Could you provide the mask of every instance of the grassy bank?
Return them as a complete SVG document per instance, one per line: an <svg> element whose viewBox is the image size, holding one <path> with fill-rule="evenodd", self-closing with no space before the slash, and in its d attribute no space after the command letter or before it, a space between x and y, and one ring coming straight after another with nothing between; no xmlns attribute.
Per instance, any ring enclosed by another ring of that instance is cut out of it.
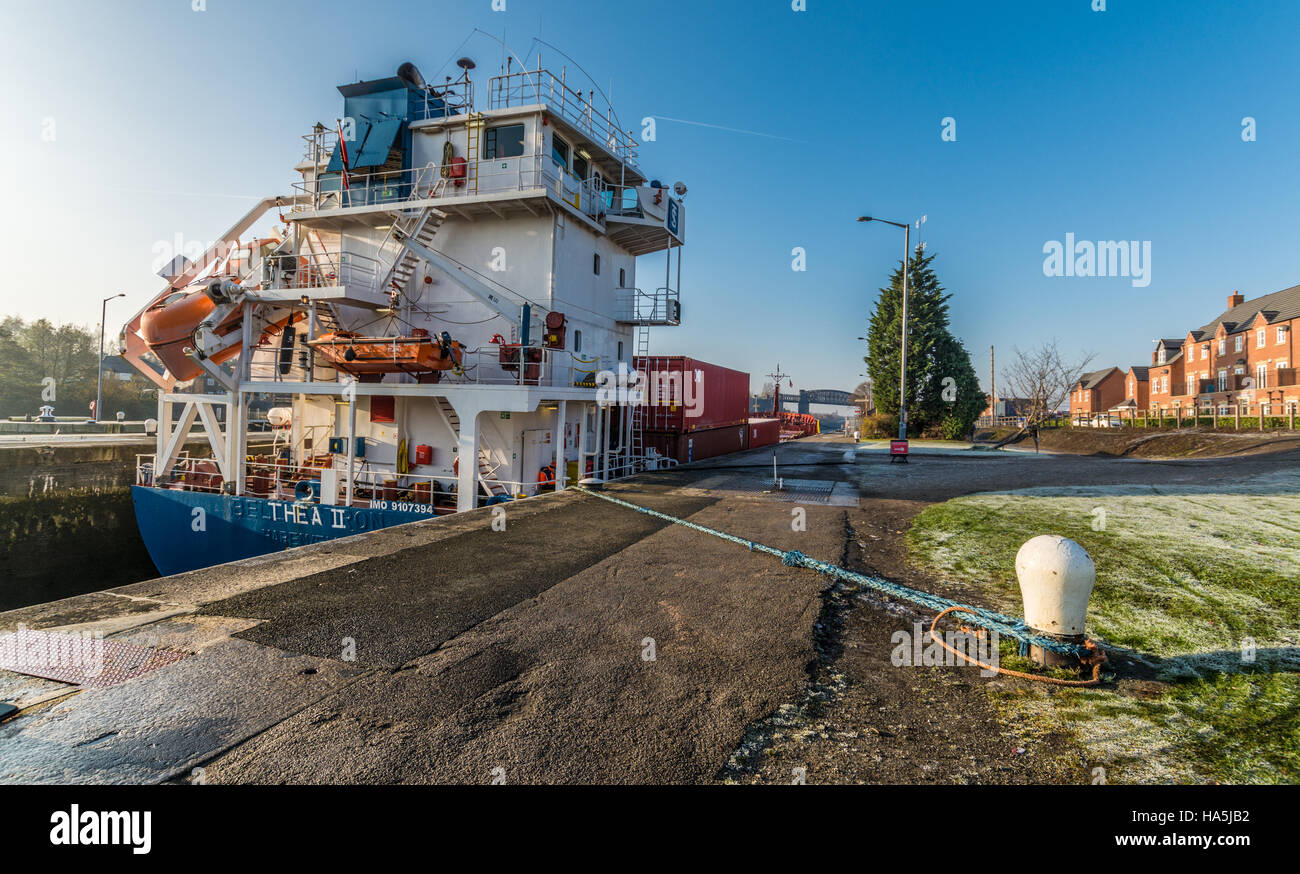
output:
<svg viewBox="0 0 1300 874"><path fill-rule="evenodd" d="M1153 681L1100 691L1039 691L998 693L1015 719L1074 723L1081 742L1116 781L1217 780L1236 782L1300 782L1300 656L1295 646L1300 632L1300 472L1242 482L1232 489L1121 487L1033 490L962 498L932 507L917 517L908 539L913 560L939 574L954 576L980 588L997 608L1019 615L1022 611L1014 569L1015 553L1030 536L1058 533L1081 543L1095 559L1099 575L1089 611L1089 633L1147 666Z"/></svg>

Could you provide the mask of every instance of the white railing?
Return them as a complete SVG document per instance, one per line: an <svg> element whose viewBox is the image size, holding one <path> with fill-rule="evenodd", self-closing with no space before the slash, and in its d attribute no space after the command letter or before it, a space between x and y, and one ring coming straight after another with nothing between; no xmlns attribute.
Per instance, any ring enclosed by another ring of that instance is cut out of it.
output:
<svg viewBox="0 0 1300 874"><path fill-rule="evenodd" d="M627 324L652 325L679 325L681 316L679 291L663 287L659 288L652 292L646 292L634 287L621 287L616 289L616 304L615 317L616 321Z"/></svg>
<svg viewBox="0 0 1300 874"><path fill-rule="evenodd" d="M342 286L370 290L378 289L381 263L374 258L336 249L323 251L304 250L297 255L286 253L276 253L262 259L241 280L245 286L255 285L263 289L309 289Z"/></svg>
<svg viewBox="0 0 1300 874"><path fill-rule="evenodd" d="M598 372L610 368L610 363L598 356L587 356L570 351L534 346L524 348L508 344L503 355L501 346L493 344L462 352L461 367L451 370L431 372L422 378L427 383L435 382L448 385L472 385L562 387L595 387ZM292 347L282 347L276 341L251 349L250 372L252 380L262 382L289 382L310 381L346 384L351 377L307 345L305 329L300 322L298 335Z"/></svg>
<svg viewBox="0 0 1300 874"><path fill-rule="evenodd" d="M580 92L568 87L563 77L557 77L547 69L512 72L494 77L489 81L489 109L496 109L544 104L552 111L608 149L615 157L633 167L637 165L638 141L632 132L619 129L611 106L593 91Z"/></svg>
<svg viewBox="0 0 1300 874"><path fill-rule="evenodd" d="M430 164L404 171L349 176L349 188L343 188L341 175L330 175L293 183L294 192L309 199L311 206L297 208L315 210L399 204L427 200L451 200L488 195L547 190L598 222L607 214L641 214L633 190L615 195L597 176L583 182L556 165L549 157L539 153L498 160L473 160L461 165ZM466 173L462 178L443 174L444 170Z"/></svg>

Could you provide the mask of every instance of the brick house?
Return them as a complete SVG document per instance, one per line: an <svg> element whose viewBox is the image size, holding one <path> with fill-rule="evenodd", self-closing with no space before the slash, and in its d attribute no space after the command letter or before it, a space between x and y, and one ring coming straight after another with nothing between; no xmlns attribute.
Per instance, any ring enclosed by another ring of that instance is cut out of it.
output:
<svg viewBox="0 0 1300 874"><path fill-rule="evenodd" d="M1231 415L1239 409L1242 415L1284 416L1300 406L1300 388L1297 384L1294 331L1300 323L1300 285L1248 301L1236 290L1227 298L1227 308L1212 321L1176 340L1160 340L1153 354L1149 375L1148 410L1168 415L1191 414L1194 409L1202 415Z"/></svg>
<svg viewBox="0 0 1300 874"><path fill-rule="evenodd" d="M1070 396L1070 414L1072 418L1090 416L1096 413L1105 413L1121 403L1125 396L1125 373L1116 366L1081 375L1080 380L1072 386Z"/></svg>
<svg viewBox="0 0 1300 874"><path fill-rule="evenodd" d="M1120 405L1125 413L1130 413L1140 410L1146 410L1149 406L1150 368L1146 366L1135 365L1130 367L1125 376L1125 393L1124 400Z"/></svg>

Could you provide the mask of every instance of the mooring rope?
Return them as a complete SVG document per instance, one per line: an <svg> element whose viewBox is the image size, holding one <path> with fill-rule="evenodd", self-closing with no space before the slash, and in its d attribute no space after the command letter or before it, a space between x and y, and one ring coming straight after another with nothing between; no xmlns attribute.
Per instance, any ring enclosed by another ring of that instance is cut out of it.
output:
<svg viewBox="0 0 1300 874"><path fill-rule="evenodd" d="M743 546L752 551L762 552L779 558L785 566L807 568L858 587L873 590L929 609L944 612L959 608L967 622L1022 641L1022 654L1029 644L1056 652L1083 658L1095 657L1097 649L1084 645L1068 643L1036 634L1020 619L958 602L943 597L895 583L878 576L859 573L809 557L796 550L781 550L582 487L575 485L574 490L635 511Z"/></svg>

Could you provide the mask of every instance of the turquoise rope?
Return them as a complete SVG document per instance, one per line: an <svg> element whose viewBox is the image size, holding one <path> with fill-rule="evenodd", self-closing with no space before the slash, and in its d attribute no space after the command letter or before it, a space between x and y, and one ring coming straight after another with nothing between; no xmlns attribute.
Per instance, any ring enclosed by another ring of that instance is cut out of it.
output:
<svg viewBox="0 0 1300 874"><path fill-rule="evenodd" d="M870 589L938 612L955 606L964 611L964 621L1019 640L1023 654L1029 644L1057 652L1077 656L1088 656L1091 652L1087 647L1037 635L1020 619L969 605L895 583L878 576L861 574L807 556L796 550L784 551L698 524L575 485L574 490L629 509L746 547L750 551L764 552L780 559L785 566L807 568L861 588Z"/></svg>

